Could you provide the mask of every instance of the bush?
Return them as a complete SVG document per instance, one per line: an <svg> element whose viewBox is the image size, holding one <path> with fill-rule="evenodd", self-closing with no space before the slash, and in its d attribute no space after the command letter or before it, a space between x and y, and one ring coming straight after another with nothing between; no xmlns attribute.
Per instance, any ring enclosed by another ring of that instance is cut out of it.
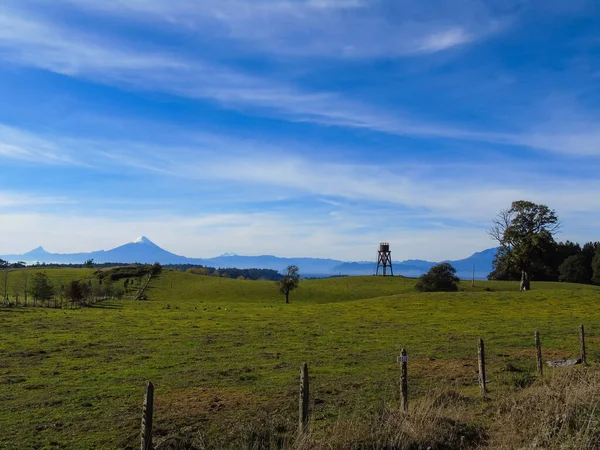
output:
<svg viewBox="0 0 600 450"><path fill-rule="evenodd" d="M442 263L432 267L427 274L422 275L415 287L418 291L425 292L453 292L458 291L458 284L460 280L456 275L456 269L448 263Z"/></svg>
<svg viewBox="0 0 600 450"><path fill-rule="evenodd" d="M153 264L151 270L152 276L156 276L160 275L162 271L162 267L160 263L158 262L157 262Z"/></svg>
<svg viewBox="0 0 600 450"><path fill-rule="evenodd" d="M128 278L136 278L146 276L152 273L158 269L157 265L153 266L148 264L138 265L132 265L115 267L108 270L97 271L95 274L98 279L103 280L108 277L113 281L117 281Z"/></svg>

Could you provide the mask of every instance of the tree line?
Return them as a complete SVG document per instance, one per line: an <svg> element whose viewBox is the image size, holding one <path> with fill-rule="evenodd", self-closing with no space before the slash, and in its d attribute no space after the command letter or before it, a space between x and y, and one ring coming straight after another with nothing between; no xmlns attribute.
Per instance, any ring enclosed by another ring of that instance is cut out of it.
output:
<svg viewBox="0 0 600 450"><path fill-rule="evenodd" d="M583 245L568 241L547 243L541 250L539 257L533 259L530 268L530 274L533 279L540 281L558 281L589 284L600 284L600 242L588 242ZM517 269L509 264L506 252L499 251L494 262L494 271L487 276L489 280L518 280L521 275Z"/></svg>
<svg viewBox="0 0 600 450"><path fill-rule="evenodd" d="M28 264L22 261L9 263L9 268L17 269L29 267L30 268L50 269L61 268L94 268L99 269L104 268L119 267L124 265L124 263L111 262L103 263L97 263L92 258L82 263L53 263L39 262ZM136 265L140 266L145 264L139 263L132 263L131 265Z"/></svg>
<svg viewBox="0 0 600 450"><path fill-rule="evenodd" d="M3 280L2 297L4 306L46 307L65 308L63 307L87 306L99 301L109 298L122 298L125 293L125 288L114 283L109 279L101 280L96 277L86 280L73 280L66 282L53 281L43 272L35 272L31 270L22 270L13 274L15 279L11 283L12 290L7 287L8 272L4 270L2 276Z"/></svg>
<svg viewBox="0 0 600 450"><path fill-rule="evenodd" d="M176 265L166 265L163 267L199 275L213 276L235 279L237 279L276 281L280 280L284 275L273 269L267 269L251 268L247 269L231 268L218 268L199 265L183 264L178 264Z"/></svg>

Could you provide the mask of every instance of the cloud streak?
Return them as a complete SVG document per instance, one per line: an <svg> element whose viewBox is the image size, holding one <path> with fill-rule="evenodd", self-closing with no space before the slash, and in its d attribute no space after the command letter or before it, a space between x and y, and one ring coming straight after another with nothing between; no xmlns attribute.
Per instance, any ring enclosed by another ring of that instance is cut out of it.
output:
<svg viewBox="0 0 600 450"><path fill-rule="evenodd" d="M53 24L19 10L0 8L0 58L12 62L131 89L161 92L183 97L214 102L226 108L241 109L255 115L279 118L294 122L306 122L333 127L339 127L430 139L460 140L525 147L569 155L588 157L600 157L600 135L597 131L599 120L572 121L567 114L559 128L554 121L520 125L521 132L478 130L440 121L424 121L401 110L389 110L347 97L336 92L305 90L276 77L259 77L190 56L154 50L138 43L123 41L115 37L98 36ZM247 20L256 30L255 15L281 14L306 19L308 10L339 14L347 9L361 11L365 6L360 2L351 2L342 7L324 2L296 2L262 3L248 9L232 0L201 7L196 2L155 0L148 2L81 2L71 0L80 7L91 7L115 13L130 10L178 21L185 17L210 16L214 20ZM440 49L471 39L468 31L455 26L446 30L433 32L409 52L418 52L423 48ZM30 157L18 147L3 147L0 152ZM380 48L371 41L368 48Z"/></svg>
<svg viewBox="0 0 600 450"><path fill-rule="evenodd" d="M141 234L148 235L175 252L192 256L212 256L228 251L247 254L272 253L282 256L305 255L367 260L372 254L372 244L384 237L396 243L407 258L454 259L492 245L485 231L495 214L516 199L523 198L550 205L568 225L563 236L575 240L593 239L600 197L586 194L600 191L598 179L578 179L536 171L514 169L510 161L492 166L459 161L444 168L444 175L434 175L441 167L423 164L415 171L410 164L362 164L304 157L306 147L285 141L264 143L208 134L193 136L171 146L139 142L80 139L67 136L38 135L21 129L1 127L12 140L0 141L0 147L19 147L26 155L37 155L40 149L53 152L45 161L52 171L61 166L56 163L81 166L85 178L105 173L121 177L144 176L136 190L155 189L158 185L175 187L175 195L180 197L182 184L213 187L219 208L204 199L202 194L185 204L186 213L178 212L157 200L153 202L124 202L121 195L104 193L100 209L91 192L54 187L55 195L15 192L0 193L0 245L15 252L24 252L29 248L16 248L16 243L30 242L32 235L45 245L63 242L54 251L82 251L97 247L110 248ZM269 212L254 212L257 199L270 204ZM293 242L283 253L280 242ZM64 243L65 232L70 236L69 243ZM90 205L86 214L80 206ZM81 201L76 209L68 206Z"/></svg>
<svg viewBox="0 0 600 450"><path fill-rule="evenodd" d="M270 254L281 256L293 256L330 257L346 260L370 260L382 235L396 243L397 258L405 259L419 257L435 259L460 258L489 245L488 236L475 230L454 228L441 230L417 230L403 228L400 223L394 230L382 230L359 218L342 217L334 221L315 220L300 214L293 217L274 213L183 216L163 214L160 219L139 213L135 216L107 217L92 217L80 215L70 215L68 221L60 214L8 214L0 212L0 219L3 231L0 235L0 245L4 253L22 253L30 250L35 245L43 244L48 251L65 253L114 248L141 234L147 235L158 244L170 251L190 257L213 257L230 250L245 255ZM356 229L369 226L371 231L357 235ZM37 243L24 247L22 243L31 241L33 235ZM65 243L64 234L69 235L69 241ZM447 236L453 237L450 244Z"/></svg>
<svg viewBox="0 0 600 450"><path fill-rule="evenodd" d="M35 154L37 147L59 149L64 152L46 160L53 165L57 160L109 172L132 169L157 177L176 178L236 186L241 189L240 200L244 199L243 190L251 187L260 188L274 198L274 191L299 198L308 194L317 199L323 196L365 202L382 202L425 213L444 220L459 220L479 224L487 224L496 213L516 199L525 198L548 204L565 214L589 213L600 209L600 197L582 194L600 191L600 180L577 180L527 169L515 169L510 161L501 165L473 164L459 161L445 170L445 175L439 176L436 164L423 165L417 173L407 164L401 166L331 162L325 158L318 160L302 157L306 150L304 146L283 141L266 144L223 136L197 135L195 144L190 141L168 146L150 144L146 142L100 141L48 136L40 137L21 130L11 129L11 135L17 138L18 145L28 154ZM0 138L0 148L14 146L13 141L3 142ZM288 149L285 155L280 154L281 147ZM470 178L465 179L463 173L471 173ZM32 142L32 150L25 145Z"/></svg>
<svg viewBox="0 0 600 450"><path fill-rule="evenodd" d="M37 163L56 164L75 164L75 161L71 155L58 146L55 142L39 137L34 134L12 127L6 125L0 124L0 157L20 160Z"/></svg>
<svg viewBox="0 0 600 450"><path fill-rule="evenodd" d="M442 0L423 5L408 1L388 2L376 0L371 1L277 0L256 0L251 3L241 0L210 0L199 2L188 0L124 0L113 2L81 0L62 0L78 7L122 17L140 17L177 28L196 31L208 30L213 38L236 41L244 50L266 53L279 56L346 58L380 58L433 53L450 49L485 37L502 29L510 17L496 17L482 1L470 0L463 6L469 10L468 14L461 13L450 1Z"/></svg>
<svg viewBox="0 0 600 450"><path fill-rule="evenodd" d="M57 27L50 23L12 11L4 10L0 6L0 54L4 59L14 63L32 66L67 75L93 75L108 76L121 74L126 75L138 71L146 71L156 69L182 68L183 64L161 55L139 53L133 50L119 50L120 45L110 39L102 39L64 28Z"/></svg>
<svg viewBox="0 0 600 450"><path fill-rule="evenodd" d="M77 203L64 197L50 197L19 193L7 192L0 192L0 208L9 208L13 209L17 207L27 207L47 205L60 205Z"/></svg>

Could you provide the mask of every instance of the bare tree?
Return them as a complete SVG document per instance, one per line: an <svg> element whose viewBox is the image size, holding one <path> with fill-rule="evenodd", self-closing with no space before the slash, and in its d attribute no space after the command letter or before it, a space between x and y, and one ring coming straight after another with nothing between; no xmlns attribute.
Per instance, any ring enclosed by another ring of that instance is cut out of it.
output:
<svg viewBox="0 0 600 450"><path fill-rule="evenodd" d="M22 293L24 298L24 306L27 306L28 297L29 289L29 281L30 271L26 269L20 271L20 274L16 282L16 288L15 290Z"/></svg>

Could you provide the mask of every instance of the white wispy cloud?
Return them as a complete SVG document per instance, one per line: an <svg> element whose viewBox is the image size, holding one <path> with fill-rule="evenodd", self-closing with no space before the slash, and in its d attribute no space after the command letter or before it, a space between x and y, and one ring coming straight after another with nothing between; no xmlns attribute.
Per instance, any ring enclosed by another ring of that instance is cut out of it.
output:
<svg viewBox="0 0 600 450"><path fill-rule="evenodd" d="M73 164L75 162L70 153L62 148L53 141L41 138L34 134L20 129L0 124L0 157L23 160L38 163L61 164Z"/></svg>
<svg viewBox="0 0 600 450"><path fill-rule="evenodd" d="M17 11L4 9L0 5L0 55L5 61L37 67L67 75L111 76L120 74L124 76L139 71L146 71L157 69L181 68L183 64L160 54L137 53L134 49L124 49L123 41L117 44L114 40L78 32Z"/></svg>
<svg viewBox="0 0 600 450"><path fill-rule="evenodd" d="M460 27L451 28L438 32L426 37L422 42L420 47L415 48L415 52L433 52L445 50L454 47L471 42L473 40L475 40L475 36L471 35L468 31Z"/></svg>
<svg viewBox="0 0 600 450"><path fill-rule="evenodd" d="M274 160L256 157L250 158L241 158L207 161L197 164L191 161L172 170L181 176L202 179L210 179L291 189L316 196L323 195L356 200L386 202L413 209L429 211L438 218L462 220L481 224L486 223L500 210L505 208L516 199L524 198L550 205L565 214L600 211L600 199L587 194L600 191L600 181L561 179L558 185L556 175L535 174L530 182L527 178L527 170L520 171L508 166L491 168L481 164L478 176L466 180L458 164L458 174L440 180L429 176L414 177L409 170L379 166L328 163L292 158ZM507 178L513 176L512 180L507 183Z"/></svg>
<svg viewBox="0 0 600 450"><path fill-rule="evenodd" d="M0 192L0 208L28 207L35 206L36 207L46 205L57 205L74 204L76 202L65 197L61 197L39 196L39 195L10 192Z"/></svg>

